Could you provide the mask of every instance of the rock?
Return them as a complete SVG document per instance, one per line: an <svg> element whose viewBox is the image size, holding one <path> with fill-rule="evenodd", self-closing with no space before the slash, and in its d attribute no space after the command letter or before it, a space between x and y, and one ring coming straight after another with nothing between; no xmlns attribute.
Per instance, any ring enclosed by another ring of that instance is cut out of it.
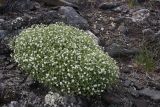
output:
<svg viewBox="0 0 160 107"><path fill-rule="evenodd" d="M0 23L3 23L5 20L4 19L0 19Z"/></svg>
<svg viewBox="0 0 160 107"><path fill-rule="evenodd" d="M115 96L111 94L107 93L109 94L104 94L102 97L102 99L105 103L110 105L111 104L122 104L123 102L123 100L117 96Z"/></svg>
<svg viewBox="0 0 160 107"><path fill-rule="evenodd" d="M140 90L144 88L145 86L143 82L137 81L134 83L135 88L138 90Z"/></svg>
<svg viewBox="0 0 160 107"><path fill-rule="evenodd" d="M7 36L8 32L5 30L0 30L0 40L1 40Z"/></svg>
<svg viewBox="0 0 160 107"><path fill-rule="evenodd" d="M122 34L127 35L128 33L128 29L124 24L123 22L118 28L118 29Z"/></svg>
<svg viewBox="0 0 160 107"><path fill-rule="evenodd" d="M76 27L78 27L82 29L88 29L89 25L86 19L85 19L77 13L75 9L71 7L63 6L62 5L59 9L59 12L61 16L61 18L65 20L65 22Z"/></svg>
<svg viewBox="0 0 160 107"><path fill-rule="evenodd" d="M12 52L11 51L8 46L4 44L0 44L0 55L8 55Z"/></svg>
<svg viewBox="0 0 160 107"><path fill-rule="evenodd" d="M129 88L129 90L128 90L131 95L137 98L139 97L139 95L138 91L134 88Z"/></svg>
<svg viewBox="0 0 160 107"><path fill-rule="evenodd" d="M20 29L28 27L34 24L41 24L39 23L44 24L49 24L54 23L58 21L62 21L61 20L57 12L57 11L52 10L50 11L37 13L36 15L32 15L24 14L24 16L20 17L18 17L14 19L7 21L4 23L2 23L3 30L4 29L9 31L13 31L12 32L18 29L20 30Z"/></svg>
<svg viewBox="0 0 160 107"><path fill-rule="evenodd" d="M153 41L155 38L155 34L153 30L149 28L147 29L142 30L143 36L144 34L145 39L150 41L151 39Z"/></svg>
<svg viewBox="0 0 160 107"><path fill-rule="evenodd" d="M147 84L149 84L149 86L153 87L158 90L160 90L160 83L159 82L151 81Z"/></svg>
<svg viewBox="0 0 160 107"><path fill-rule="evenodd" d="M63 102L62 96L59 95L61 94L50 92L45 96L45 104L48 105L53 106L57 106Z"/></svg>
<svg viewBox="0 0 160 107"><path fill-rule="evenodd" d="M81 2L81 0L65 0L68 2L75 4L77 4Z"/></svg>
<svg viewBox="0 0 160 107"><path fill-rule="evenodd" d="M131 81L129 80L125 80L124 85L125 87L129 87L131 83Z"/></svg>
<svg viewBox="0 0 160 107"><path fill-rule="evenodd" d="M146 101L137 99L138 100L134 100L133 103L134 104L133 107L148 107L148 103Z"/></svg>
<svg viewBox="0 0 160 107"><path fill-rule="evenodd" d="M34 82L33 78L31 76L27 76L26 81L25 79L25 84L23 85L26 85L31 86Z"/></svg>
<svg viewBox="0 0 160 107"><path fill-rule="evenodd" d="M63 96L58 93L49 92L45 97L45 105L55 106L66 107L88 107L87 105L83 105L86 103L82 103L82 100L81 99L74 96L69 96L67 95Z"/></svg>
<svg viewBox="0 0 160 107"><path fill-rule="evenodd" d="M24 25L25 25L25 19L24 21L23 17L17 17L17 18L10 21L8 21L2 24L2 26L5 30L9 30L9 31L13 30L17 30L18 29Z"/></svg>
<svg viewBox="0 0 160 107"><path fill-rule="evenodd" d="M129 12L129 10L128 6L124 5L120 5L122 6L119 6L113 9L114 12L121 13L125 13Z"/></svg>
<svg viewBox="0 0 160 107"><path fill-rule="evenodd" d="M119 6L120 6L120 4L111 2L103 2L105 3L101 3L99 6L100 9L107 10L111 10Z"/></svg>
<svg viewBox="0 0 160 107"><path fill-rule="evenodd" d="M139 93L140 95L149 97L150 98L155 101L160 101L160 91L148 88L145 88L139 91Z"/></svg>
<svg viewBox="0 0 160 107"><path fill-rule="evenodd" d="M6 69L14 69L12 68L16 67L17 64L15 63L11 63L13 64L7 65Z"/></svg>
<svg viewBox="0 0 160 107"><path fill-rule="evenodd" d="M32 92L30 92L22 90L21 95L21 99L19 101L20 104L24 106L21 106L21 107L25 106L23 107L45 107L41 105L43 105L42 98L34 93Z"/></svg>
<svg viewBox="0 0 160 107"><path fill-rule="evenodd" d="M147 2L150 0L137 0L138 3L142 3Z"/></svg>
<svg viewBox="0 0 160 107"><path fill-rule="evenodd" d="M99 44L99 38L94 35L91 31L87 30L86 33L90 36L91 36L93 40L94 40L97 45Z"/></svg>
<svg viewBox="0 0 160 107"><path fill-rule="evenodd" d="M20 107L17 101L11 101L11 103L7 106L10 107Z"/></svg>
<svg viewBox="0 0 160 107"><path fill-rule="evenodd" d="M91 107L106 107L103 103L102 101L95 101L97 102L93 102L90 106ZM108 106L107 105L107 107L108 107Z"/></svg>
<svg viewBox="0 0 160 107"><path fill-rule="evenodd" d="M149 28L147 29L142 30L142 33L145 35L154 35L154 31Z"/></svg>
<svg viewBox="0 0 160 107"><path fill-rule="evenodd" d="M7 0L10 2L7 2L5 7L4 8L4 12L10 12L14 11L17 12L21 12L25 10L29 10L31 8L32 4L30 0L15 0L17 1L13 0Z"/></svg>
<svg viewBox="0 0 160 107"><path fill-rule="evenodd" d="M130 74L133 68L134 67L125 67L122 72L125 73L126 73Z"/></svg>
<svg viewBox="0 0 160 107"><path fill-rule="evenodd" d="M144 20L145 19L150 16L150 11L147 9L141 9L132 13L132 17L131 18L133 22L140 22Z"/></svg>
<svg viewBox="0 0 160 107"><path fill-rule="evenodd" d="M58 6L69 6L77 8L79 7L77 5L70 2L67 1L69 0L38 0L41 1L47 4L47 5Z"/></svg>
<svg viewBox="0 0 160 107"><path fill-rule="evenodd" d="M127 57L138 54L139 52L140 51L136 48L128 49L124 48L119 45L115 43L111 44L110 46L105 48L105 52L106 50L110 56L113 57Z"/></svg>
<svg viewBox="0 0 160 107"><path fill-rule="evenodd" d="M37 2L35 2L31 1L33 2L30 8L30 10L33 10L31 11L36 10L41 8L41 5Z"/></svg>
<svg viewBox="0 0 160 107"><path fill-rule="evenodd" d="M155 34L156 37L160 37L160 30L156 33Z"/></svg>

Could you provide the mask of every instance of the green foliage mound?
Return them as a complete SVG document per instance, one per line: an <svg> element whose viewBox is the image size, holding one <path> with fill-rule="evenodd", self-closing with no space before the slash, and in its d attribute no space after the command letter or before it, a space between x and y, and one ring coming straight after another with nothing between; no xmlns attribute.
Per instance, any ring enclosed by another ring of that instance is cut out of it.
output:
<svg viewBox="0 0 160 107"><path fill-rule="evenodd" d="M61 23L59 24L52 24L48 26L44 25L36 25L22 31L19 36L15 39L14 44L12 47L14 51L13 57L22 69L31 74L34 78L40 82L45 84L52 88L53 87L57 89L61 92L66 94L70 93L71 94L94 95L98 95L102 92L115 81L118 76L118 68L115 61L105 53L101 49L93 40L90 36L88 36L85 32L73 27Z"/></svg>

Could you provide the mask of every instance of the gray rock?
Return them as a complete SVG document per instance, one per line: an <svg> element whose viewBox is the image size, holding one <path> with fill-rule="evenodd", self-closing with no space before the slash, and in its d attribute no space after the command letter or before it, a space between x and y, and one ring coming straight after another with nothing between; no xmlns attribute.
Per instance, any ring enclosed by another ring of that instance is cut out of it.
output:
<svg viewBox="0 0 160 107"><path fill-rule="evenodd" d="M24 14L24 16L20 17L18 17L14 19L7 21L4 23L2 23L3 30L4 29L10 31L14 31L18 29L25 28L34 24L41 24L39 23L47 24L54 23L58 21L62 21L61 20L57 12L57 11L52 10L50 11L37 13L36 15L30 15Z"/></svg>
<svg viewBox="0 0 160 107"><path fill-rule="evenodd" d="M33 78L30 76L28 76L25 82L25 84L29 86L33 84L34 82Z"/></svg>
<svg viewBox="0 0 160 107"><path fill-rule="evenodd" d="M97 45L99 44L99 38L94 35L91 31L87 30L86 33L90 36L91 36L93 40L94 40Z"/></svg>
<svg viewBox="0 0 160 107"><path fill-rule="evenodd" d="M12 52L11 51L8 47L8 46L4 44L0 44L0 55L8 55Z"/></svg>
<svg viewBox="0 0 160 107"><path fill-rule="evenodd" d="M139 93L140 95L149 97L150 98L155 101L160 101L160 91L148 88L146 88L139 91Z"/></svg>
<svg viewBox="0 0 160 107"><path fill-rule="evenodd" d="M112 2L103 2L105 3L101 3L99 6L100 9L107 10L111 10L119 6L120 6L120 4Z"/></svg>
<svg viewBox="0 0 160 107"><path fill-rule="evenodd" d="M155 34L153 30L149 28L142 30L142 32L146 40L153 41L155 38Z"/></svg>
<svg viewBox="0 0 160 107"><path fill-rule="evenodd" d="M20 107L17 101L11 101L11 103L7 106L10 107Z"/></svg>
<svg viewBox="0 0 160 107"><path fill-rule="evenodd" d="M129 80L125 80L124 82L124 86L127 87L129 87L131 83L131 81Z"/></svg>
<svg viewBox="0 0 160 107"><path fill-rule="evenodd" d="M149 86L153 87L158 90L160 90L160 83L159 82L151 81L147 84L149 84Z"/></svg>
<svg viewBox="0 0 160 107"><path fill-rule="evenodd" d="M160 30L156 33L155 34L156 37L160 37Z"/></svg>
<svg viewBox="0 0 160 107"><path fill-rule="evenodd" d="M7 105L3 105L2 107L7 107Z"/></svg>
<svg viewBox="0 0 160 107"><path fill-rule="evenodd" d="M106 107L105 105L102 103L102 101L96 101L92 103L92 105L90 107ZM107 107L108 107L108 106Z"/></svg>
<svg viewBox="0 0 160 107"><path fill-rule="evenodd" d="M6 30L0 30L0 40L6 37L8 33Z"/></svg>
<svg viewBox="0 0 160 107"><path fill-rule="evenodd" d="M125 35L127 35L128 31L128 29L124 24L123 22L118 28L119 31Z"/></svg>
<svg viewBox="0 0 160 107"><path fill-rule="evenodd" d="M78 4L81 0L66 0L66 1L74 4Z"/></svg>
<svg viewBox="0 0 160 107"><path fill-rule="evenodd" d="M137 90L133 88L129 88L129 90L128 90L131 95L137 98L139 97L139 94Z"/></svg>
<svg viewBox="0 0 160 107"><path fill-rule="evenodd" d="M25 21L23 17L16 17L18 18L8 21L6 21L6 22L2 24L2 27L6 30L10 30L8 31L12 30L16 30L21 27L25 24Z"/></svg>
<svg viewBox="0 0 160 107"><path fill-rule="evenodd" d="M5 20L4 19L0 19L0 23L3 23Z"/></svg>
<svg viewBox="0 0 160 107"><path fill-rule="evenodd" d="M9 12L12 11L21 12L25 10L29 10L31 8L32 4L30 0L15 0L17 1L12 0L10 1L9 1L5 7L4 6L5 10L4 8L5 12Z"/></svg>
<svg viewBox="0 0 160 107"><path fill-rule="evenodd" d="M110 56L113 57L128 57L132 55L135 55L139 53L139 50L136 48L128 49L124 48L121 46L115 43L114 43L108 47L106 47L105 51L107 51Z"/></svg>
<svg viewBox="0 0 160 107"><path fill-rule="evenodd" d="M55 1L51 0L38 0L42 2L43 2L47 5L52 6L68 6L76 8L78 8L78 6L72 2L74 2L75 1L71 2L67 1L69 0L53 0Z"/></svg>
<svg viewBox="0 0 160 107"><path fill-rule="evenodd" d="M148 107L148 103L146 101L142 100L137 99L139 100L134 100L133 102L136 107Z"/></svg>
<svg viewBox="0 0 160 107"><path fill-rule="evenodd" d="M122 5L120 6L119 6L113 9L113 11L118 13L123 12L121 13L126 13L130 10L129 9L127 5Z"/></svg>
<svg viewBox="0 0 160 107"><path fill-rule="evenodd" d="M102 95L102 100L107 104L122 104L123 103L123 99L118 97L118 96L113 95L113 94L106 93Z"/></svg>
<svg viewBox="0 0 160 107"><path fill-rule="evenodd" d="M17 64L15 63L13 63L8 65L7 64L6 69L10 70L14 68L14 66L15 68Z"/></svg>
<svg viewBox="0 0 160 107"><path fill-rule="evenodd" d="M80 17L80 13L79 15L76 10L74 8L66 6L62 6L59 8L59 12L61 16L61 18L65 20L65 22L76 27L78 27L82 29L88 29L89 25L86 19L84 19L81 15Z"/></svg>
<svg viewBox="0 0 160 107"><path fill-rule="evenodd" d="M140 90L144 88L146 86L144 84L139 81L137 81L134 83L134 87L138 90Z"/></svg>
<svg viewBox="0 0 160 107"><path fill-rule="evenodd" d="M87 107L87 106L83 104L81 99L79 98L74 97L76 96L69 96L67 95L63 96L58 93L49 92L45 97L45 105L48 105L58 107Z"/></svg>
<svg viewBox="0 0 160 107"><path fill-rule="evenodd" d="M154 31L152 29L148 28L143 30L142 29L142 33L145 35L154 35Z"/></svg>
<svg viewBox="0 0 160 107"><path fill-rule="evenodd" d="M133 22L140 22L144 20L145 19L150 16L150 11L147 9L142 9L138 10L132 13L132 17L131 18Z"/></svg>
<svg viewBox="0 0 160 107"><path fill-rule="evenodd" d="M37 2L35 2L31 1L33 2L31 6L30 5L30 10L36 10L41 8L41 5Z"/></svg>

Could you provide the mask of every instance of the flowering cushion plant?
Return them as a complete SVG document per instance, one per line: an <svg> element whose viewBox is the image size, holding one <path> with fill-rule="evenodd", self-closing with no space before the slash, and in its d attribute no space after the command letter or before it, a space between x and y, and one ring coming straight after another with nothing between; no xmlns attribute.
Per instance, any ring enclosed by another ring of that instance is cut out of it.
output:
<svg viewBox="0 0 160 107"><path fill-rule="evenodd" d="M88 95L98 95L102 92L117 79L118 75L118 68L115 61L105 53L101 49L94 41L94 40L83 31L71 26L68 26L62 23L56 24L51 24L47 26L45 25L36 25L26 29L21 32L14 42L14 45L12 45L14 52L12 56L22 69L31 74L36 80L49 86L49 87L53 87L59 90L63 93L77 94Z"/></svg>

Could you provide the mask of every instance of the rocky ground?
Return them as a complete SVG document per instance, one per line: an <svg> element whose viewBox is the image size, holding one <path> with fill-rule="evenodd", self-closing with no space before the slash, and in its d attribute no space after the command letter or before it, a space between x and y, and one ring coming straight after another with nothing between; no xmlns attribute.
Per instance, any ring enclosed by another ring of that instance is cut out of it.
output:
<svg viewBox="0 0 160 107"><path fill-rule="evenodd" d="M146 74L146 71L137 67L134 61L134 56L140 52L140 46L144 39L152 41L152 39L155 44L160 37L160 1L158 0L153 3L144 3L140 5L135 6L131 8L126 2L120 0L112 2L106 2L109 0L97 0L97 2L83 3L78 4L80 9L75 9L71 7L63 6L60 7L46 6L42 3L37 2L33 1L25 3L25 0L21 0L24 1L12 6L12 12L3 12L0 16L0 107L51 107L50 104L53 107L160 107L160 78L159 61L157 56L157 64L156 69L152 72ZM30 26L34 24L38 24L42 23L47 24L58 22L61 21L87 31L99 44L99 45L103 47L104 51L109 53L109 55L116 59L119 64L120 70L120 76L119 80L116 85L112 88L103 93L101 98L85 98L81 96L62 96L57 93L52 93L48 94L49 89L41 84L33 80L30 76L25 74L22 70L18 69L17 64L9 57L13 50L10 50L7 44L10 39L19 33L22 29ZM48 97L58 98L54 105L45 99ZM76 0L71 1L76 3Z"/></svg>

